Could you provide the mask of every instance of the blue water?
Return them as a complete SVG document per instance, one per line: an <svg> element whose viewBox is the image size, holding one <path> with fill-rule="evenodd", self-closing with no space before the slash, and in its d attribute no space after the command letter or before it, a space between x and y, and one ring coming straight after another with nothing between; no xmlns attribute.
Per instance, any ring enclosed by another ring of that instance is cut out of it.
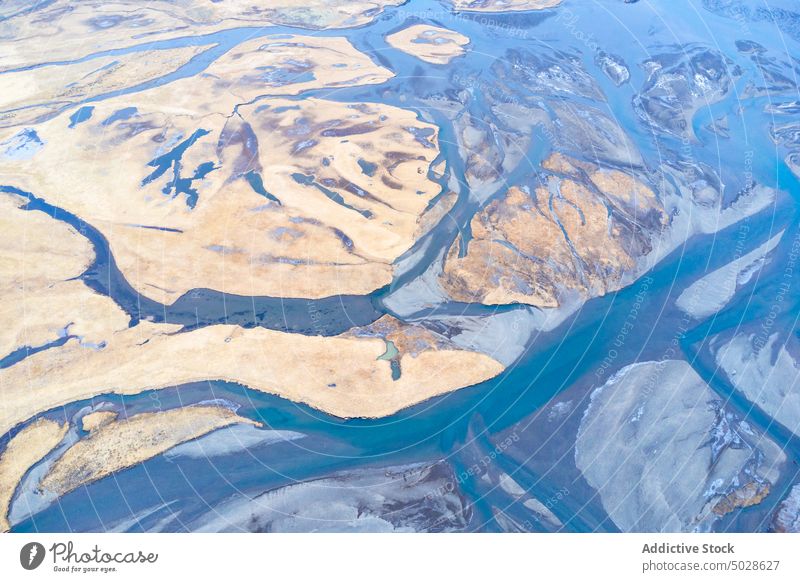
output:
<svg viewBox="0 0 800 582"><path fill-rule="evenodd" d="M738 223L716 234L696 236L675 250L640 281L619 292L590 301L555 331L534 334L519 362L493 380L430 400L385 419L344 421L304 406L224 382L199 383L126 397L102 395L91 402L110 402L130 414L220 398L239 404L239 412L272 428L305 433L307 438L210 460L156 458L68 495L44 511L14 526L16 531L96 530L164 503L181 517L169 527L179 529L237 491L254 493L341 470L446 458L458 475L515 430L525 438L493 460L495 469L507 472L540 500L551 498L564 488L572 492L552 508L568 531L612 531L616 529L572 463L571 444L590 391L621 367L637 361L685 357L733 411L784 448L790 462L766 503L722 520L720 528L733 529L754 521L764 529L763 517L795 480L800 453L798 438L743 398L715 369L705 344L711 337L751 326L769 313L792 241L800 230L800 184L781 161L786 151L769 141L770 116L762 112L770 97L744 97L744 85L759 74L746 57L737 54L735 40L746 37L740 23L703 11L697 2L682 0L670 4L566 1L572 19L553 11L509 16L452 17L438 1L414 0L361 28L312 33L323 36L346 36L355 46L398 75L378 86L311 91L302 95L345 101L374 101L412 109L438 125L441 156L461 189L451 217L417 243L409 254L423 248L418 263L386 288L366 297L334 297L313 302L302 300L231 296L208 290L195 290L168 307L139 296L120 273L101 233L76 217L10 185L0 189L26 196L29 210L41 210L73 226L94 244L97 258L82 279L98 292L112 297L137 321L146 317L192 328L222 322L328 336L373 321L386 311L380 301L388 292L416 278L460 235L465 253L472 215L503 191L503 187L480 203L471 196L451 120L423 97L460 90L450 68L426 64L387 46L384 35L413 22L438 24L470 36L472 50L456 63L462 79L471 73L492 84L491 64L508 49L524 46L575 51L608 98L594 105L622 124L651 168L663 160L688 156L719 171L729 199L746 184L742 169L749 152L754 152L750 169L755 180L784 191L777 204L745 220L747 252L786 228L786 232L770 264L757 274L720 313L702 322L689 321L673 304L687 285L731 260L744 225ZM651 56L693 41L719 49L746 70L730 97L699 110L692 123L697 140L688 144L656 133L637 118L630 102L647 75L637 64ZM187 65L152 81L89 101L138 92L198 73L235 45L264 34L309 33L292 27L243 28L99 53L72 62L153 49L187 46L210 46ZM469 476L459 486L474 505L473 530L499 530L492 509L505 504L510 515L516 511L503 493ZM590 29L594 43L624 57L631 72L630 82L617 89L598 69L584 35ZM532 176L552 144L537 130L525 161L505 177L507 184ZM768 22L750 23L746 34L775 51L798 50L796 41L776 36ZM624 320L641 301L636 324L601 377L596 374ZM577 403L567 420L551 427L539 419L549 405L567 395ZM517 305L498 308L453 303L436 308L432 313L485 314L520 309ZM780 307L779 324L793 334L800 295L794 287ZM176 172L175 191L191 197L191 183L178 188L180 150L151 163L161 174L171 168ZM710 121L727 113L731 139L724 140L704 129ZM248 176L251 186L271 200L279 202L280 194L266 191L260 176ZM71 418L87 401L46 414ZM482 116L484 104L476 97L470 112ZM154 514L136 526L145 530L159 518ZM324 314L322 325L310 315L316 309ZM6 356L9 366L26 355ZM88 106L76 103L78 120ZM537 442L556 442L549 452Z"/></svg>
<svg viewBox="0 0 800 582"><path fill-rule="evenodd" d="M81 123L90 119L92 115L94 108L93 106L83 106L70 116L70 122L69 127L72 128Z"/></svg>

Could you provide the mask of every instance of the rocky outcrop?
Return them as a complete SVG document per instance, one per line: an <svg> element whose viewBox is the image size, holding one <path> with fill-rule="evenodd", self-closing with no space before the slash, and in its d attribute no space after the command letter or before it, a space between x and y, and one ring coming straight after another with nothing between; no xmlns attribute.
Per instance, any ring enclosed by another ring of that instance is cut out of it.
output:
<svg viewBox="0 0 800 582"><path fill-rule="evenodd" d="M473 218L470 226L471 239L461 242L468 248L464 254L459 245L453 245L446 259L441 281L443 287L453 298L463 301L478 301L486 304L525 303L542 307L557 307L568 292L575 292L584 299L599 296L623 287L635 278L639 267L639 260L650 252L663 227L667 224L667 217L655 193L637 178L619 171L602 169L592 164L582 164L555 154L543 166L553 172L545 185L532 190L525 187L512 187L504 197L493 201Z"/></svg>
<svg viewBox="0 0 800 582"><path fill-rule="evenodd" d="M735 489L722 497L713 507L712 511L716 514L721 516L736 510L757 505L763 501L770 493L770 484L765 482L751 481L743 486Z"/></svg>

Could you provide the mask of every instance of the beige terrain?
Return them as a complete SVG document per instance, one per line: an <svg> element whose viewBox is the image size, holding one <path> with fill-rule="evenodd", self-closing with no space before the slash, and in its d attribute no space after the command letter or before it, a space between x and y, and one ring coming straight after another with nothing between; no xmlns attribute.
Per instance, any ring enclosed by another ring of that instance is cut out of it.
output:
<svg viewBox="0 0 800 582"><path fill-rule="evenodd" d="M159 89L145 91L127 99L141 103L167 104L176 108L180 105L193 113L196 108L227 113L236 103L249 100L260 94L293 95L308 89L379 83L391 77L391 72L374 64L369 57L358 51L344 38L319 38L308 36L267 35L242 43L213 62L202 74L203 80L194 79L178 80ZM3 74L4 91L0 97L0 127L8 127L37 122L60 111L72 104L137 85L169 74L212 46L212 45L143 51L120 55L104 56L70 64L51 65ZM213 93L198 99L197 85L213 85Z"/></svg>
<svg viewBox="0 0 800 582"><path fill-rule="evenodd" d="M55 461L39 486L45 492L61 496L77 488L154 457L181 443L195 439L223 427L238 423L258 424L237 414L226 407L197 405L173 409L161 412L138 414L124 420L107 422L93 430L89 436L77 442Z"/></svg>
<svg viewBox="0 0 800 582"><path fill-rule="evenodd" d="M351 332L335 337L308 336L274 331L261 328L245 329L232 325L214 325L183 333L175 326L143 322L135 327L114 333L103 350L86 349L73 340L59 349L39 352L8 368L0 369L0 391L4 401L15 404L0 409L0 435L39 412L105 393L130 394L205 380L226 380L303 403L340 417L381 417L441 394L491 378L503 370L502 364L483 354L462 350L441 339L438 345L430 339L435 335L422 331L410 331L406 324L392 322L387 331L358 336ZM397 341L402 352L400 379L392 380L391 361L379 358L388 350L382 334L390 339L408 338L405 342Z"/></svg>
<svg viewBox="0 0 800 582"><path fill-rule="evenodd" d="M206 47L186 47L171 49L146 51L124 55L104 57L68 65L52 65L16 72L2 74L3 91L0 95L0 127L9 127L38 122L41 118L54 114L70 105L94 97L139 84L171 73L203 51Z"/></svg>
<svg viewBox="0 0 800 582"><path fill-rule="evenodd" d="M143 322L128 328L128 317L110 299L96 294L78 280L68 280L80 274L91 260L91 248L77 232L41 212L20 210L21 200L16 196L2 195L8 237L4 237L4 296L6 353L25 345L37 346L58 338L66 326L72 338L65 345L37 353L0 371L0 393L5 406L0 407L0 434L42 411L108 392L129 394L201 380L228 380L308 404L340 416L383 416L436 395L483 381L501 372L504 366L488 356L460 349L445 338L424 329L385 317L371 326L330 338L217 325L181 334L179 326ZM387 351L387 340L396 343L402 376L393 381L390 361L378 359ZM87 417L84 429L93 432L108 420L106 412ZM14 316L30 309L33 302L35 309L29 318Z"/></svg>
<svg viewBox="0 0 800 582"><path fill-rule="evenodd" d="M259 95L293 95L304 90L380 82L392 76L342 39L298 37L275 39L268 37L240 46L209 67L205 74L142 93L98 102L92 119L70 129L65 115L36 126L43 147L31 158L2 161L0 170L15 178L14 183L83 218L104 233L122 271L141 294L169 304L192 288L206 287L234 294L318 298L332 295L368 293L391 282L394 260L414 244L426 206L441 188L426 173L438 153L436 127L418 120L413 112L381 104L346 104L314 98L295 101ZM111 121L115 112L137 108L130 118ZM59 173L41 172L40 167L60 167ZM259 148L259 136L269 141Z"/></svg>
<svg viewBox="0 0 800 582"><path fill-rule="evenodd" d="M386 37L387 43L396 48L429 63L442 65L447 64L456 57L463 55L465 51L464 47L470 43L469 38L459 33L443 28L420 24L411 26Z"/></svg>
<svg viewBox="0 0 800 582"><path fill-rule="evenodd" d="M38 462L59 444L65 436L68 426L46 419L41 419L32 423L12 437L5 449L0 455L0 532L8 531L9 526L7 515L11 500L19 483L30 468Z"/></svg>
<svg viewBox="0 0 800 582"><path fill-rule="evenodd" d="M82 429L87 432L93 432L116 420L119 414L113 411L100 410L98 411L89 413L82 417L81 421Z"/></svg>
<svg viewBox="0 0 800 582"><path fill-rule="evenodd" d="M419 120L413 112L386 105L333 102L320 98L288 99L303 91L383 82L392 75L343 39L283 35L253 39L224 54L201 75L138 93L97 101L91 118L71 128L66 113L36 125L37 143L23 156L5 156L0 167L8 182L86 220L104 234L122 272L141 293L168 304L192 288L211 288L244 295L312 297L369 292L392 281L393 262L440 219L456 199L451 194L429 210L428 205L442 188L427 177L430 166L438 154L437 127ZM40 211L25 211L23 197L4 193L1 285L4 293L3 354L64 339L64 345L43 350L0 370L0 432L4 433L42 411L106 393L130 394L202 380L226 380L302 402L339 416L384 416L432 397L491 378L502 371L503 365L489 356L462 348L441 335L388 318L337 337L319 337L219 324L186 332L178 326L143 321L130 327L130 318L110 299L94 293L78 278L93 262L92 247L78 232ZM84 427L93 436L115 425L112 412L98 412L86 417ZM64 87L58 81L35 82L40 100L57 99ZM0 130L0 143L19 135L17 129ZM125 67L114 74L125 79Z"/></svg>
<svg viewBox="0 0 800 582"><path fill-rule="evenodd" d="M456 300L489 304L525 303L542 307L558 307L565 292L575 291L584 299L600 296L629 284L637 271L637 261L652 249L652 233L668 222L666 215L653 191L635 178L616 170L605 170L590 164L580 164L557 154L545 161L544 167L559 174L551 176L546 187L542 186L532 192L520 187L511 187L505 196L492 202L472 219L472 235L466 256L459 257L459 244L454 244L447 257L441 279L442 287Z"/></svg>
<svg viewBox="0 0 800 582"><path fill-rule="evenodd" d="M91 260L91 248L77 232L41 212L21 210L18 196L2 195L8 237L3 237L5 317L4 338L7 353L25 345L37 346L59 338L67 326L70 338L64 345L41 351L0 370L0 435L40 412L105 393L130 394L202 380L227 380L310 405L339 416L383 416L445 392L486 380L500 373L504 367L491 357L459 348L444 337L414 325L402 323L387 316L365 328L355 329L336 337L308 336L261 329L245 329L232 325L215 325L183 333L180 326L143 321L128 328L129 318L111 299L96 294L78 280L68 280L80 274ZM84 418L84 429L93 433L112 420L110 412L97 412ZM395 357L402 371L400 378L392 379L392 361L382 358L390 341L400 350ZM35 318L20 317L31 301L36 301Z"/></svg>
<svg viewBox="0 0 800 582"><path fill-rule="evenodd" d="M346 2L335 0L272 0L260 3L244 0L227 0L223 2L208 0L153 0L143 4L137 0L86 0L76 3L69 0L58 0L33 13L33 17L13 17L0 21L0 36L4 41L4 50L0 56L0 71L45 62L61 61L112 49L118 49L190 35L205 34L243 26L289 25L310 29L344 28L359 26L370 22L385 8L402 4L402 0L354 0Z"/></svg>
<svg viewBox="0 0 800 582"><path fill-rule="evenodd" d="M27 211L20 208L26 202L16 195L0 193L0 272L0 293L3 298L0 308L0 358L19 348L43 346L68 334L77 338L81 344L97 345L106 339L108 333L128 327L129 318L111 299L96 294L75 278L82 274L93 260L94 254L90 243L74 229L38 211ZM13 401L3 398L5 407L10 407Z"/></svg>

